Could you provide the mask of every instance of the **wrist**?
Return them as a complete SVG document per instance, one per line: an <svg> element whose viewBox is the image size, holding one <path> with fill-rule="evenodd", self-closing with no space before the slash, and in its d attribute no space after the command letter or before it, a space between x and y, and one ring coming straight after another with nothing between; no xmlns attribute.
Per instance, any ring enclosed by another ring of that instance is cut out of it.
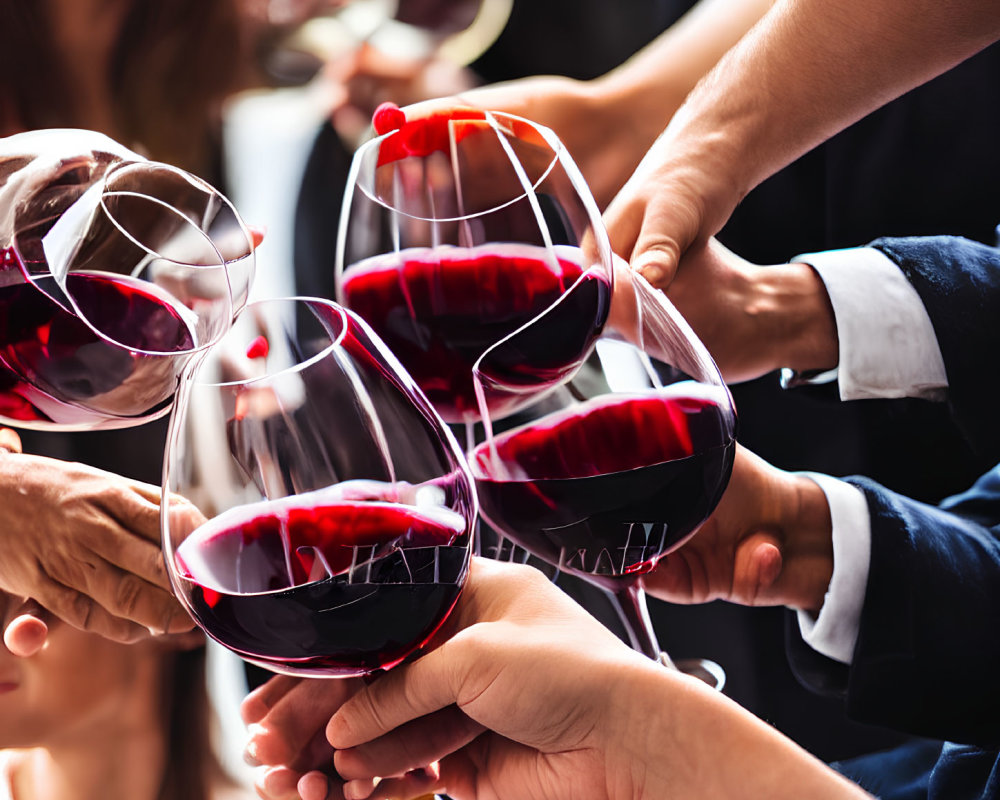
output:
<svg viewBox="0 0 1000 800"><path fill-rule="evenodd" d="M834 312L824 285L818 274L807 264L794 263L759 268L755 285L755 306L764 332L762 338L769 343L770 361L773 369L790 368L800 373L819 372L835 368L839 361L839 343Z"/></svg>
<svg viewBox="0 0 1000 800"><path fill-rule="evenodd" d="M601 112L614 122L621 135L627 136L638 150L636 161L645 153L667 126L685 99L689 86L675 85L659 76L650 79L636 80L628 72L618 69L587 82L584 87Z"/></svg>
<svg viewBox="0 0 1000 800"><path fill-rule="evenodd" d="M602 747L605 754L608 795L611 800L639 800L686 794L679 787L698 788L698 775L708 761L702 749L707 739L690 727L691 720L697 720L704 709L699 707L705 695L716 693L698 680L647 659L630 667L628 674L608 676L608 708L613 710L609 717L615 717L615 724L605 727L607 737Z"/></svg>
<svg viewBox="0 0 1000 800"><path fill-rule="evenodd" d="M785 473L788 484L787 501L783 506L785 513L781 526L784 534L783 565L780 581L784 584L782 593L784 605L794 609L816 614L822 606L833 574L832 522L827 498L821 487L808 477Z"/></svg>

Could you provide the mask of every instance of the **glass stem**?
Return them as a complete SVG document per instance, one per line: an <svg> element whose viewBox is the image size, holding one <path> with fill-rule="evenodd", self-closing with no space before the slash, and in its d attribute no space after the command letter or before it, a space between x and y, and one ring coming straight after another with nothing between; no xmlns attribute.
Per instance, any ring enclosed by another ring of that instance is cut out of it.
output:
<svg viewBox="0 0 1000 800"><path fill-rule="evenodd" d="M661 651L648 612L645 592L636 586L632 585L615 592L616 604L629 636L632 647L652 659L659 661L669 667L675 668L673 663L667 655Z"/></svg>

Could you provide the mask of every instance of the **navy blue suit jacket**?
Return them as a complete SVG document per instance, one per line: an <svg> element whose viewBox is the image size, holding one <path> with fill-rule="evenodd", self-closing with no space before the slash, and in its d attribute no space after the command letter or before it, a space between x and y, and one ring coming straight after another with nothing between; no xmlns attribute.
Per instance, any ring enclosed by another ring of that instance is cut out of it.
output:
<svg viewBox="0 0 1000 800"><path fill-rule="evenodd" d="M849 715L858 720L956 743L944 746L923 787L927 797L954 800L1000 797L1000 480L1000 465L981 477L973 487L936 507L905 498L861 477L847 479L866 494L872 525L871 564L856 648L849 668L816 654L791 630L788 656L801 681L822 692L844 694ZM1000 250L958 238L939 237L915 239L880 239L872 244L898 264L919 294L930 316L943 356L949 384L948 401L952 415L975 448L1000 463ZM927 470L934 470L934 453L928 452Z"/></svg>

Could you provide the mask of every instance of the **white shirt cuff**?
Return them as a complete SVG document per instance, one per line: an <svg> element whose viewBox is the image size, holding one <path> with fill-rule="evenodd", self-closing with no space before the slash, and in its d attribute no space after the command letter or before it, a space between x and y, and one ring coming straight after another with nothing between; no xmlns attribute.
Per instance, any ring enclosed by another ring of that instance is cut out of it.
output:
<svg viewBox="0 0 1000 800"><path fill-rule="evenodd" d="M822 474L806 472L801 473L818 484L826 496L830 511L833 536L833 574L817 618L804 611L798 611L798 620L803 640L816 651L841 663L850 664L857 639L870 565L871 528L867 502L863 492L850 484Z"/></svg>
<svg viewBox="0 0 1000 800"><path fill-rule="evenodd" d="M932 324L919 295L896 264L881 252L872 248L854 248L799 255L792 260L811 265L823 280L835 314L839 344L839 363L838 380L841 400L912 397L941 400L948 385L945 368Z"/></svg>

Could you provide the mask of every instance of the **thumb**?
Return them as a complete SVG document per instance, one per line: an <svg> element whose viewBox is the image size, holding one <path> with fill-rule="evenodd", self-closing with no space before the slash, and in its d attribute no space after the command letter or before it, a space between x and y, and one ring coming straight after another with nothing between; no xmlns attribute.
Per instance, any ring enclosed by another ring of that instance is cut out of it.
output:
<svg viewBox="0 0 1000 800"><path fill-rule="evenodd" d="M655 288L666 289L674 277L683 255L699 238L704 220L701 203L691 193L667 186L652 195L644 210L642 221L631 255L630 264L637 271Z"/></svg>
<svg viewBox="0 0 1000 800"><path fill-rule="evenodd" d="M14 453L22 453L21 442L19 436L14 430L7 428L0 428L0 451L4 451Z"/></svg>
<svg viewBox="0 0 1000 800"><path fill-rule="evenodd" d="M645 278L647 282L655 288L666 289L676 273L682 250L682 244L670 238L646 244L639 243L630 266Z"/></svg>
<svg viewBox="0 0 1000 800"><path fill-rule="evenodd" d="M683 254L697 239L701 230L703 218L700 202L691 194L669 186L657 186L651 182L644 187L632 188L630 180L609 207L604 217L613 251L627 256L631 267L640 273L655 288L666 289L673 279Z"/></svg>
<svg viewBox="0 0 1000 800"><path fill-rule="evenodd" d="M767 605L769 592L777 581L783 566L783 558L780 542L774 534L762 530L752 534L737 545L734 564L732 598L736 601L746 605Z"/></svg>
<svg viewBox="0 0 1000 800"><path fill-rule="evenodd" d="M3 638L4 644L13 655L20 657L29 657L41 650L47 640L48 628L45 619L47 612L34 601L28 600L19 611L18 615L7 625L3 632Z"/></svg>

